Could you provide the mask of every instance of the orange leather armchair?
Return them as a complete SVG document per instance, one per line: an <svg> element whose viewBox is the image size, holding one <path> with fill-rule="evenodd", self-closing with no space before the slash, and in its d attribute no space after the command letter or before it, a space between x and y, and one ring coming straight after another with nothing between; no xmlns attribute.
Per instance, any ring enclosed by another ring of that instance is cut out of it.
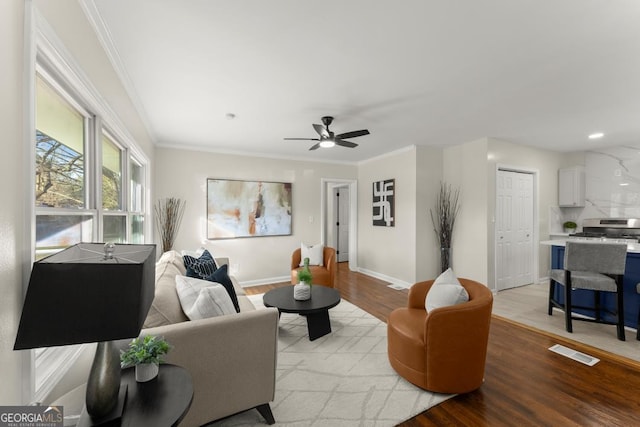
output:
<svg viewBox="0 0 640 427"><path fill-rule="evenodd" d="M442 393L465 393L479 388L483 381L493 298L492 292L482 284L468 279L458 278L460 282L469 294L469 301L460 304L434 309L428 314L425 309L425 298L434 280L416 283L410 288L407 307L394 310L389 316L387 324L388 330L388 355L391 366L404 378L417 386L430 391Z"/></svg>
<svg viewBox="0 0 640 427"><path fill-rule="evenodd" d="M312 276L312 284L317 284L333 288L335 286L337 269L336 262L336 252L334 248L325 246L323 249L323 266L309 266ZM297 271L303 267L299 267L301 260L301 249L299 248L293 251L291 262L291 284L298 284Z"/></svg>

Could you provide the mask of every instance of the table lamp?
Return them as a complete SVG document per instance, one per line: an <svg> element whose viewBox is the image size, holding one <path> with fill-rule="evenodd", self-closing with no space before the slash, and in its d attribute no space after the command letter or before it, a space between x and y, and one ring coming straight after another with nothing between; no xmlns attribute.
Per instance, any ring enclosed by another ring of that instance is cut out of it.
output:
<svg viewBox="0 0 640 427"><path fill-rule="evenodd" d="M32 270L15 343L14 350L97 342L96 352L87 383L86 409L95 425L110 422L120 417L126 394L126 388L120 389L121 371L119 353L113 340L137 337L153 300L155 288L155 245L141 245L89 243L79 243L55 254L35 262Z"/></svg>

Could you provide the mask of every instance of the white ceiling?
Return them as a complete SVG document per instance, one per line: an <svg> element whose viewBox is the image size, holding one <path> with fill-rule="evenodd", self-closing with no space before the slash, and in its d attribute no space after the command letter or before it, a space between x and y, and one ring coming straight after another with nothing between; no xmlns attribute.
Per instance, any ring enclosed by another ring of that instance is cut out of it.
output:
<svg viewBox="0 0 640 427"><path fill-rule="evenodd" d="M488 137L559 151L569 151L623 145L640 147L640 0L322 0L84 0L90 15L98 21L97 29L157 144L311 159L357 162L411 145L446 146ZM325 115L336 116L331 129L337 133L367 128L372 135L352 139L360 146L353 149L338 147L308 151L313 142L282 140L286 137L317 137L312 125ZM590 141L586 135L598 131L606 133L602 140Z"/></svg>

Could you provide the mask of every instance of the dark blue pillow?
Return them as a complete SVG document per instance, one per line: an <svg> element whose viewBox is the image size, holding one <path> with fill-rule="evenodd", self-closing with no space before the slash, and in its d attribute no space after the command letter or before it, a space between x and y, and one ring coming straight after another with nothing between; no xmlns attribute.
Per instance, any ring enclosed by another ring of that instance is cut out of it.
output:
<svg viewBox="0 0 640 427"><path fill-rule="evenodd" d="M200 279L205 279L216 271L217 266L212 256L208 250L204 250L203 254L197 259L188 255L183 255L183 261L186 268L186 274L188 277L192 277Z"/></svg>
<svg viewBox="0 0 640 427"><path fill-rule="evenodd" d="M224 264L215 271L209 276L205 278L206 280L219 283L223 285L227 291L237 312L239 313L240 309L237 296L232 282L228 274L228 265Z"/></svg>

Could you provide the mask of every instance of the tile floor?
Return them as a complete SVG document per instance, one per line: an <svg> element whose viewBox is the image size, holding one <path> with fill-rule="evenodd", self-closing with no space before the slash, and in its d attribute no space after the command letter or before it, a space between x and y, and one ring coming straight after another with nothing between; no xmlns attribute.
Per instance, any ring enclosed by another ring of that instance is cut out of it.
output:
<svg viewBox="0 0 640 427"><path fill-rule="evenodd" d="M551 332L557 335L572 339L640 362L640 341L636 340L636 329L626 328L626 341L618 341L616 334L616 326L577 321L573 322L573 333L566 332L564 325L564 313L556 309L551 317L547 313L548 283L528 285L498 292L494 297L493 313L533 327Z"/></svg>

